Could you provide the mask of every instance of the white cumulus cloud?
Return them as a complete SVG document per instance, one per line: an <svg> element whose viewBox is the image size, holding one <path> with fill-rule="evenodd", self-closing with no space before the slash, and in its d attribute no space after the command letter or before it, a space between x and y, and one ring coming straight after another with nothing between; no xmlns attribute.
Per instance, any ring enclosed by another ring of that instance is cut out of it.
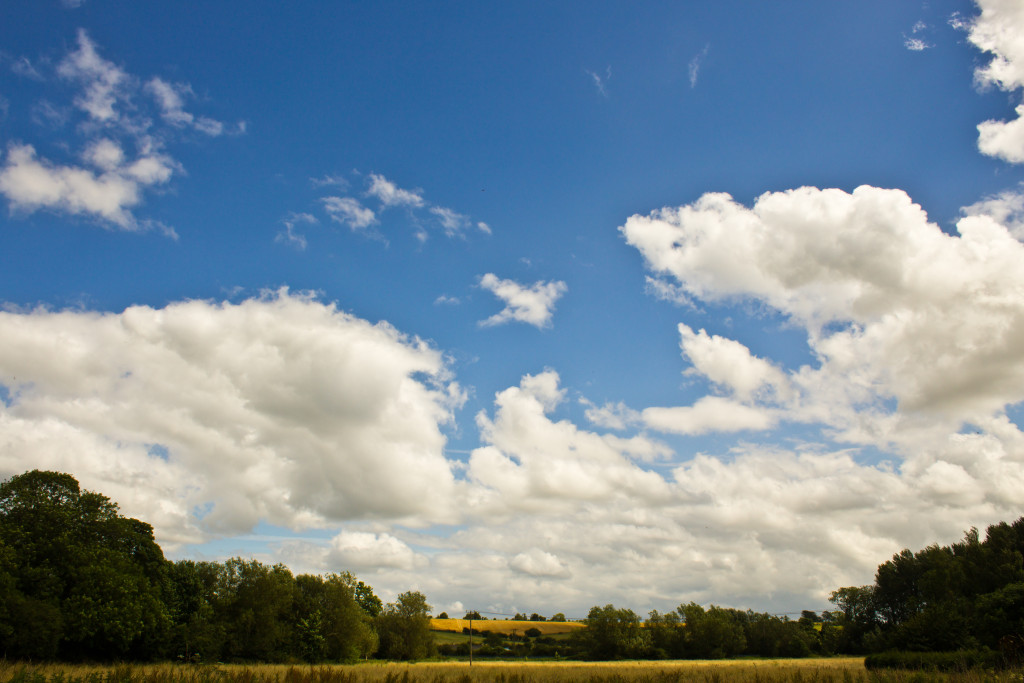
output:
<svg viewBox="0 0 1024 683"><path fill-rule="evenodd" d="M765 430L775 425L775 420L772 415L761 409L754 408L732 400L713 396L700 398L693 406L665 407L652 407L642 410L642 419L649 428L662 432L690 435L697 435L713 432L730 432L750 430Z"/></svg>
<svg viewBox="0 0 1024 683"><path fill-rule="evenodd" d="M128 163L119 145L103 138L92 144L82 156L98 170L70 165L57 165L37 158L35 150L31 145L10 145L0 171L0 193L7 197L13 209L28 212L46 208L95 217L124 229L132 230L139 229L140 225L131 210L141 202L143 188L167 183L178 165L168 157L158 153L148 153Z"/></svg>
<svg viewBox="0 0 1024 683"><path fill-rule="evenodd" d="M7 386L12 400L0 404L0 471L5 477L23 470L24 465L75 472L88 488L114 494L134 486L122 502L131 514L152 521L162 542L194 537L199 533L239 533L249 531L258 520L296 528L350 519L419 517L437 520L453 519L456 482L443 452L445 441L441 428L464 398L457 384L450 381L442 355L418 339L406 337L384 323L373 325L311 298L282 291L236 304L188 301L157 309L137 305L118 313L43 310L0 313L0 384Z"/></svg>
<svg viewBox="0 0 1024 683"><path fill-rule="evenodd" d="M1024 86L1024 5L1014 0L976 0L981 13L966 25L969 41L984 52L991 54L991 59L975 71L976 82L982 86L994 86L1011 92ZM980 151L987 155L1001 158L1012 163L1024 163L1024 105L1018 105L1015 112L1018 118L1007 121L988 120L978 125Z"/></svg>
<svg viewBox="0 0 1024 683"><path fill-rule="evenodd" d="M353 531L343 531L331 539L326 560L329 566L342 568L353 571L384 568L411 570L424 566L427 562L426 558L418 554L406 544L390 534Z"/></svg>
<svg viewBox="0 0 1024 683"><path fill-rule="evenodd" d="M546 371L537 375L524 376L519 386L503 390L496 398L496 411L493 418L481 412L476 419L485 445L472 453L469 466L469 478L498 495L492 500L501 510L507 506L531 508L546 505L560 508L573 501L607 500L622 495L641 495L653 500L667 493L660 477L637 466L632 458L645 460L667 454L667 448L644 437L623 438L584 431L567 421L554 422L547 415L565 399L556 372Z"/></svg>
<svg viewBox="0 0 1024 683"><path fill-rule="evenodd" d="M708 335L703 329L695 332L684 323L677 326L681 336L681 350L694 366L686 373L704 376L715 384L727 388L738 400L747 401L759 393L768 392L779 394L788 393L788 380L780 370L766 361L751 354L748 348L736 341L715 335Z"/></svg>
<svg viewBox="0 0 1024 683"><path fill-rule="evenodd" d="M806 188L762 195L749 210L722 193L706 195L693 204L630 218L621 229L628 242L639 249L653 272L674 277L689 297L708 300L751 299L770 305L804 327L812 350L823 360L821 368L800 373L805 388L827 376L830 388L841 387L850 402L896 399L902 411L933 411L968 420L1024 399L1024 359L1020 337L1024 330L1024 246L990 215L969 215L958 223L959 236L945 235L904 192L863 186L852 192Z"/></svg>
<svg viewBox="0 0 1024 683"><path fill-rule="evenodd" d="M544 282L540 281L526 286L512 280L500 279L492 273L488 273L480 278L480 286L490 291L507 305L503 310L481 322L480 326L494 326L514 321L530 324L540 328L550 326L555 304L568 289L565 283L561 281Z"/></svg>
<svg viewBox="0 0 1024 683"><path fill-rule="evenodd" d="M418 208L424 206L424 201L419 190L412 191L399 188L380 174L370 173L370 186L365 194L377 198L385 208L404 206Z"/></svg>
<svg viewBox="0 0 1024 683"><path fill-rule="evenodd" d="M322 201L325 209L332 220L346 225L353 230L360 230L368 227L376 222L376 216L372 210L361 205L358 200L348 197L335 197L324 197Z"/></svg>
<svg viewBox="0 0 1024 683"><path fill-rule="evenodd" d="M510 562L510 567L515 571L535 576L552 577L567 577L571 576L570 572L559 560L556 556L546 551L534 547L515 555Z"/></svg>

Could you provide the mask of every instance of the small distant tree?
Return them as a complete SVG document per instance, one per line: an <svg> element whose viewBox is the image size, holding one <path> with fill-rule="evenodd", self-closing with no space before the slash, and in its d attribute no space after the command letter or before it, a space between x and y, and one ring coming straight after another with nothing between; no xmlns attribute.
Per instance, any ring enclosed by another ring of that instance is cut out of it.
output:
<svg viewBox="0 0 1024 683"><path fill-rule="evenodd" d="M550 621L555 622L565 622L566 618L564 614L560 612L558 612L551 617Z"/></svg>
<svg viewBox="0 0 1024 683"><path fill-rule="evenodd" d="M528 617L524 614L520 613L516 613L513 618L513 620L520 621L527 621Z"/></svg>
<svg viewBox="0 0 1024 683"><path fill-rule="evenodd" d="M478 611L472 610L474 611L468 611L463 618L469 620L483 620L483 618Z"/></svg>
<svg viewBox="0 0 1024 683"><path fill-rule="evenodd" d="M437 618L440 619L449 619L447 612L441 612L438 616Z"/></svg>
<svg viewBox="0 0 1024 683"><path fill-rule="evenodd" d="M545 621L545 618L541 615L537 613L532 613L529 618L530 621L534 621L536 622L541 621Z"/></svg>

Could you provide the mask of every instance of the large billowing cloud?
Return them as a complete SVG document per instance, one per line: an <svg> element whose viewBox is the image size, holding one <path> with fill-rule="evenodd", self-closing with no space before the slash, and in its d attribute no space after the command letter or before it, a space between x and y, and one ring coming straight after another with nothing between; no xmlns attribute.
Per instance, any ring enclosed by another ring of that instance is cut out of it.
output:
<svg viewBox="0 0 1024 683"><path fill-rule="evenodd" d="M41 310L0 312L0 475L35 467L68 471L154 524L164 547L250 531L260 520L292 528L329 527L330 539L284 537L265 559L287 561L295 571L356 571L388 599L405 589L423 590L434 606L516 611L548 608L581 617L593 603L664 609L691 600L765 609L821 608L837 586L869 582L879 561L901 548L951 541L969 525L1016 518L1024 506L1024 435L1006 412L1024 399L1024 253L1020 195L1009 191L967 207L955 234L944 233L904 191L863 186L851 192L809 187L763 195L748 207L716 192L687 205L630 217L620 231L654 274L649 288L666 298L712 305L745 302L777 311L806 336L810 357L799 367L753 353L742 341L678 323L680 366L665 369L708 391L685 406L596 406L580 398L594 427L586 429L564 416L568 393L554 369L526 375L475 416L480 439L465 462L446 458L444 429L464 399L440 351L383 323L372 325L311 297L279 292L236 304L193 301L109 313ZM122 100L139 82L101 57L84 34L61 74L81 87L75 103L103 133L85 141L76 166L41 159L27 146L11 146L0 181L13 206L84 213L120 227L129 226L140 195L176 168L158 148L128 148ZM1024 84L1020 2L984 0L969 39L996 57L978 72L978 81L1013 90ZM506 304L489 324L517 321L546 327L565 283L521 284L486 274L479 283ZM167 126L212 134L217 131L185 111L188 86L152 78L144 88ZM422 195L371 174L367 194L381 209L432 210ZM982 125L982 151L1013 161L1021 148L1017 121ZM338 222L365 229L379 217L355 198L328 197L323 208Z"/></svg>
<svg viewBox="0 0 1024 683"><path fill-rule="evenodd" d="M644 507L643 524L632 530L630 540L660 537L630 554L650 571L651 600L671 594L743 604L759 594L825 596L829 586L870 580L871 569L890 552L940 539L953 540L967 525L1016 518L1024 502L1024 436L1004 411L1024 400L1024 247L1012 234L1018 212L1016 195L993 197L966 209L954 235L943 233L903 191L862 186L851 193L807 187L762 195L748 208L724 194L707 194L692 204L631 217L620 230L628 243L639 250L656 279L655 292L673 292L673 299L719 305L749 301L774 309L805 331L812 361L797 368L755 356L739 341L678 325L685 375L707 383L709 393L692 405L639 410L641 424L659 432L692 435L744 430L746 439L721 452L700 453L665 474L666 502ZM564 546L557 549L576 586L587 584L586 565ZM591 510L576 521L580 535L592 542L607 533ZM804 430L800 439L774 427L788 422ZM848 452L836 447L844 442L856 447ZM617 415L638 414L621 407ZM613 502L600 510L611 515Z"/></svg>
<svg viewBox="0 0 1024 683"><path fill-rule="evenodd" d="M552 609L580 616L595 602L665 608L691 599L743 606L823 608L828 590L869 579L877 561L898 549L956 536L966 520L996 519L1024 506L1023 436L1004 416L982 421L976 435L924 430L914 436L920 451L897 467L860 463L854 451L738 444L728 455L698 454L683 461L664 444L642 434L625 437L587 430L554 415L567 401L556 372L542 371L495 395L493 411L477 415L482 440L465 465L465 480L444 454L442 427L463 397L438 351L383 324L372 325L309 297L280 292L237 304L190 301L155 309L134 306L121 313L27 311L0 313L0 385L0 468L5 476L31 466L75 472L87 488L103 491L123 503L127 513L152 521L167 548L206 537L248 532L259 519L283 526L337 528L334 537L322 541L283 538L262 559L287 562L296 571L354 571L388 599L408 588L423 590L440 610L461 603L481 609ZM763 387L781 384L776 369L723 339L680 327L684 356L736 400L779 397ZM718 353L748 363L749 371L736 376L714 370Z"/></svg>
<svg viewBox="0 0 1024 683"><path fill-rule="evenodd" d="M640 250L653 272L675 279L689 297L705 300L754 299L775 308L806 329L809 344L820 360L820 367L803 369L790 380L801 388L807 401L832 404L838 396L849 406L878 404L894 398L904 416L925 412L963 420L981 418L1024 399L1024 246L993 218L976 213L958 222L959 236L945 235L904 192L863 186L852 192L806 188L762 195L750 209L721 194L707 194L692 205L631 217L621 229L628 242ZM765 365L745 361L731 366L731 373L771 373L777 387L783 381ZM718 383L765 383L755 375L750 378L710 377Z"/></svg>
<svg viewBox="0 0 1024 683"><path fill-rule="evenodd" d="M345 519L377 518L440 521L453 518L454 477L442 451L446 440L440 429L462 399L460 388L449 380L442 354L417 339L406 337L384 323L373 325L313 299L284 291L235 304L188 301L157 309L137 305L117 314L44 310L0 313L0 380L10 396L0 407L0 469L8 476L29 466L74 471L87 487L101 490L122 501L130 512L154 522L163 541L181 541L205 532L236 533L250 530L260 519L291 527L319 526Z"/></svg>
<svg viewBox="0 0 1024 683"><path fill-rule="evenodd" d="M402 544L423 547L424 563L411 570L393 563L365 574L370 581L389 586L416 585L441 609L459 605L505 612L537 609L538 601L579 617L593 604L611 602L636 608L669 607L691 600L765 609L826 608L828 593L840 586L869 582L878 563L902 547L920 547L937 539L953 541L967 525L1012 516L1024 503L1024 435L1002 417L985 423L973 434L930 433L916 436L917 451L897 465L864 463L855 450L830 450L822 444L737 444L726 454L697 454L682 462L664 462L672 453L648 437L619 438L587 430L552 416L566 398L555 373L546 370L495 396L494 415L479 415L485 444L471 455L467 473L472 484L463 502L468 522L453 533L406 535Z"/></svg>
<svg viewBox="0 0 1024 683"><path fill-rule="evenodd" d="M578 501L608 501L623 495L653 501L666 496L665 482L659 476L636 465L634 459L649 460L668 454L668 448L643 436L627 439L584 431L567 421L552 422L548 416L564 399L557 373L550 371L525 376L519 386L503 390L496 398L496 415L492 418L481 412L477 419L483 441L489 444L474 451L469 462L469 478L484 488L476 493L499 514L506 510L573 507Z"/></svg>

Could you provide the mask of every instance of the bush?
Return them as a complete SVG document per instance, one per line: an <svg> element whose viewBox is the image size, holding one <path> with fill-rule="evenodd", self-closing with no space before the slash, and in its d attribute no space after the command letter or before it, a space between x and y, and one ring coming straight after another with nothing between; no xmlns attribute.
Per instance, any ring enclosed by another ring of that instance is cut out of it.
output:
<svg viewBox="0 0 1024 683"><path fill-rule="evenodd" d="M980 668L992 669L1002 667L1003 661L999 653L988 650L961 650L952 652L916 652L890 651L867 656L865 660L865 669L896 669L938 671L961 671Z"/></svg>

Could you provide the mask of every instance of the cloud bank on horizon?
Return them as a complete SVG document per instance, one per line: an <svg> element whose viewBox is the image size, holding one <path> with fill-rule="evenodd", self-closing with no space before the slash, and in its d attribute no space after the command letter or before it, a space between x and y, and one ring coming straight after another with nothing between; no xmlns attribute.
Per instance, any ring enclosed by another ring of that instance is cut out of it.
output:
<svg viewBox="0 0 1024 683"><path fill-rule="evenodd" d="M415 587L440 609L583 613L593 603L664 609L690 600L761 609L822 609L833 588L871 581L875 566L900 548L953 539L970 524L1016 519L1024 508L1024 436L1018 423L1024 387L1024 189L1003 187L964 206L953 230L944 230L906 190L861 184L849 190L808 186L764 192L748 203L710 187L692 202L619 218L618 247L640 257L642 271L588 308L579 302L594 292L548 266L539 280L532 260L502 261L497 254L461 267L429 250L428 228L463 239L471 229L491 236L478 204L493 187L459 195L465 214L440 205L376 172L334 176L306 173L307 206L283 202L263 239L296 260L324 251L339 264L347 251L376 255L401 249L397 221L411 227L413 257L436 260L402 296L390 289L414 269L371 263L379 277L358 282L369 292L363 315L344 310L329 280L301 291L267 281L255 296L194 296L169 284L170 301L103 310L90 306L6 305L0 317L0 476L35 468L63 470L121 503L124 512L151 522L168 555L212 557L243 551L305 572L354 571L386 598ZM45 148L1 130L0 191L9 205L8 233L41 211L84 231L76 221L134 233L155 225L184 243L200 237L146 216L149 203L172 191L216 138L253 129L192 111L210 98L189 82L164 76L138 77L100 55L109 53L81 29L75 47L57 61L4 59L10 73L70 89L71 105L33 104L59 142ZM647 402L587 397L586 375L567 360L591 347L613 374L618 359L599 351L628 317L616 304L619 289L635 288L644 307L673 302L662 328L674 341L675 365L651 370L689 387L692 400L673 402L653 389ZM952 19L984 58L974 83L1019 97L1024 84L1024 5L1006 0L978 0L976 14ZM1024 164L1024 105L1016 105L1014 118L978 120L976 152L1005 164ZM800 355L729 328L735 317L782 320L780 327L806 345ZM410 324L427 309L474 341L455 348ZM713 79L704 40L688 67L687 93ZM602 337L586 329L554 349L585 310L608 318ZM377 235L330 251L322 236L333 223L346 235ZM726 310L731 324L708 330L692 312ZM517 376L497 386L475 368L490 365ZM590 83L606 100L610 67ZM616 67L616 89L627 92L629 71ZM535 345L524 368L523 345ZM615 224L585 228L615 233Z"/></svg>

